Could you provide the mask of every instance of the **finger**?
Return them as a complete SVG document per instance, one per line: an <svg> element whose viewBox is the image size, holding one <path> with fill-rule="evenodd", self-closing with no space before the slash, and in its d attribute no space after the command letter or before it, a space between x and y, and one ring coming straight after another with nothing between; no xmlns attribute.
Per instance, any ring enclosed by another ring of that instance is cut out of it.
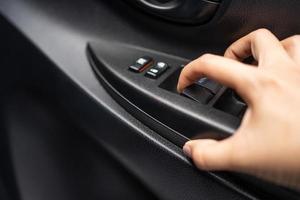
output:
<svg viewBox="0 0 300 200"><path fill-rule="evenodd" d="M204 76L208 77L220 83L236 90L236 91L246 102L250 104L254 98L255 92L253 92L254 89L256 73L257 69L249 65L244 64L221 56L207 54L202 56L196 60L187 65L182 71L180 75L177 88L178 92L182 92L184 88L192 84L199 79Z"/></svg>
<svg viewBox="0 0 300 200"><path fill-rule="evenodd" d="M190 141L185 144L183 148L183 150L187 156L189 156L197 167L204 170L232 170L233 155L233 151L232 138L228 138L228 139L222 141L210 140L209 139L205 140L198 140Z"/></svg>
<svg viewBox="0 0 300 200"><path fill-rule="evenodd" d="M300 35L296 35L285 39L286 40L281 41L281 43L286 50L290 57L298 64L300 64Z"/></svg>
<svg viewBox="0 0 300 200"><path fill-rule="evenodd" d="M280 42L271 32L266 29L259 29L259 30L252 32L240 39L233 43L225 52L224 56L235 60L242 61L252 55L259 63L259 64L269 62L267 61L272 61L288 56Z"/></svg>

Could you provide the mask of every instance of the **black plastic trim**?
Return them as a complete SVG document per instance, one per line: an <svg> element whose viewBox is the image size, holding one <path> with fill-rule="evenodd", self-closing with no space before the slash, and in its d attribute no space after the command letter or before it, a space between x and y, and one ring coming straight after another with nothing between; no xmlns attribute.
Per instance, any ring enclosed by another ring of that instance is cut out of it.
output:
<svg viewBox="0 0 300 200"><path fill-rule="evenodd" d="M114 98L118 102L127 110L138 119L151 128L163 136L177 145L181 147L188 138L212 138L221 139L230 136L239 125L241 119L225 113L216 109L211 105L200 104L184 97L158 87L167 77L173 74L185 60L161 53L157 52L153 52L143 49L136 49L137 47L130 46L112 42L103 41L89 44L87 50L87 54L91 64L99 79L106 89ZM156 58L169 61L171 68L158 80L152 80L148 79L141 74L136 74L126 70L132 60L133 61L141 55L147 55ZM117 55L118 59L115 58L113 54ZM177 67L174 63L178 63Z"/></svg>
<svg viewBox="0 0 300 200"><path fill-rule="evenodd" d="M126 0L129 2L136 5L145 11L152 14L171 21L189 24L200 24L208 22L214 15L218 9L220 2L217 0L212 1L210 0L191 0L187 1L183 0L174 0L166 3L162 3L158 1L144 0Z"/></svg>

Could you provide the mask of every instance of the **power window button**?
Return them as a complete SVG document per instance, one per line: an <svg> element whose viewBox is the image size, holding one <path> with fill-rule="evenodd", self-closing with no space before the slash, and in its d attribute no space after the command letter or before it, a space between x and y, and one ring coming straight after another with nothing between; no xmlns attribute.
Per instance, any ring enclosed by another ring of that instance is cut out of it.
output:
<svg viewBox="0 0 300 200"><path fill-rule="evenodd" d="M197 80L196 84L201 86L207 89L213 93L213 94L217 94L218 92L222 87L222 85L216 82L205 77L203 78L201 78L198 82Z"/></svg>
<svg viewBox="0 0 300 200"><path fill-rule="evenodd" d="M153 63L153 59L152 58L147 56L144 56L142 57L137 60L136 61L133 65L129 66L129 70L133 71L134 72L139 73L143 72L146 68L151 67L149 66Z"/></svg>
<svg viewBox="0 0 300 200"><path fill-rule="evenodd" d="M182 95L183 95L189 98L202 104L206 104L214 97L213 93L212 93L207 89L203 87L196 84L192 84L192 85L188 87L183 91Z"/></svg>
<svg viewBox="0 0 300 200"><path fill-rule="evenodd" d="M146 72L145 76L155 79L156 79L164 73L168 68L169 67L167 63L162 62L158 62L155 66L151 68Z"/></svg>

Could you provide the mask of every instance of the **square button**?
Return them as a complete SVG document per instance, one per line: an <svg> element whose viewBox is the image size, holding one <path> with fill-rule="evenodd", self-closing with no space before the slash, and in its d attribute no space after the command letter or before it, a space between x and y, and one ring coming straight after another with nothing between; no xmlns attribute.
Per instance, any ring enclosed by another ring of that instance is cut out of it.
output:
<svg viewBox="0 0 300 200"><path fill-rule="evenodd" d="M161 69L169 67L168 66L166 63L162 62L158 62L156 65L156 67Z"/></svg>
<svg viewBox="0 0 300 200"><path fill-rule="evenodd" d="M135 62L140 65L144 65L148 63L147 62L150 60L145 58L141 57L143 58L140 58Z"/></svg>
<svg viewBox="0 0 300 200"><path fill-rule="evenodd" d="M148 56L144 56L142 57L137 60L136 61L133 65L129 66L129 70L134 71L132 72L140 73L144 71L144 70L152 65L153 61L154 60L150 57Z"/></svg>
<svg viewBox="0 0 300 200"><path fill-rule="evenodd" d="M204 77L199 80L195 82L195 84L201 86L205 88L215 95L216 94L218 93L223 86L217 82L207 78L208 77ZM181 67L183 68L187 65L182 64Z"/></svg>
<svg viewBox="0 0 300 200"><path fill-rule="evenodd" d="M167 63L162 62L158 62L155 66L151 68L146 72L145 76L155 79L156 79L164 73L168 68L169 67Z"/></svg>
<svg viewBox="0 0 300 200"><path fill-rule="evenodd" d="M197 80L196 84L201 86L207 89L213 93L213 94L217 94L218 92L222 87L222 85L217 82L216 82L205 77L203 78L201 78L198 82Z"/></svg>
<svg viewBox="0 0 300 200"><path fill-rule="evenodd" d="M183 95L189 98L202 104L207 104L214 96L209 90L199 85L195 84L194 84L184 89L184 90L182 94Z"/></svg>

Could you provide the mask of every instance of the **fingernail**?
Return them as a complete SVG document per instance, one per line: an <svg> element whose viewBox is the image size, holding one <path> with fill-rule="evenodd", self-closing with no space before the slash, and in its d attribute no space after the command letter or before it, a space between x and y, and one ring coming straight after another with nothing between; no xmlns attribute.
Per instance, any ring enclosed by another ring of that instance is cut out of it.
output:
<svg viewBox="0 0 300 200"><path fill-rule="evenodd" d="M189 145L185 144L183 148L183 151L186 156L191 157L191 149Z"/></svg>

